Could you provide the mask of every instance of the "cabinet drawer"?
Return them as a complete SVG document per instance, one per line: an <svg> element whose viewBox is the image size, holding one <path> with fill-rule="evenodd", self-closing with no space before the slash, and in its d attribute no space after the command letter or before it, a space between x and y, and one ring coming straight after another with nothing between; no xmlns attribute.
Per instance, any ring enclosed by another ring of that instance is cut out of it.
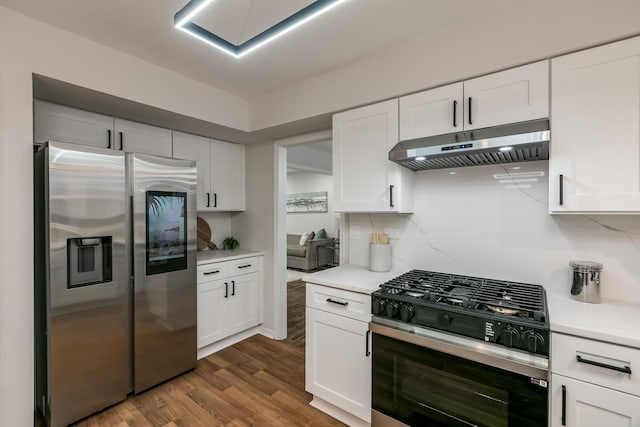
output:
<svg viewBox="0 0 640 427"><path fill-rule="evenodd" d="M258 260L256 256L228 261L216 262L199 266L198 266L197 271L198 283L234 276L256 272L258 269Z"/></svg>
<svg viewBox="0 0 640 427"><path fill-rule="evenodd" d="M306 307L315 308L326 312L338 314L343 316L367 322L371 319L371 299L370 295L308 283L307 282L306 295Z"/></svg>
<svg viewBox="0 0 640 427"><path fill-rule="evenodd" d="M585 339L562 334L552 333L551 368L553 373L563 375L613 389L640 396L640 380L637 375L640 371L640 350L618 345ZM627 368L636 375L619 371Z"/></svg>

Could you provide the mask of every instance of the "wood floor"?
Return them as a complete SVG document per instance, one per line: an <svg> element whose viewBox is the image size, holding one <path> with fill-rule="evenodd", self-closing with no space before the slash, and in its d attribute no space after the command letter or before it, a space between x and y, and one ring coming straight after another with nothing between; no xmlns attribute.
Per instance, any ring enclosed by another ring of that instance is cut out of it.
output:
<svg viewBox="0 0 640 427"><path fill-rule="evenodd" d="M177 427L200 426L343 426L343 424L310 406L311 395L304 391L304 282L291 282L288 287L289 317L289 338L284 341L275 341L259 335L250 338L198 361L195 370L131 398L75 425L85 427Z"/></svg>

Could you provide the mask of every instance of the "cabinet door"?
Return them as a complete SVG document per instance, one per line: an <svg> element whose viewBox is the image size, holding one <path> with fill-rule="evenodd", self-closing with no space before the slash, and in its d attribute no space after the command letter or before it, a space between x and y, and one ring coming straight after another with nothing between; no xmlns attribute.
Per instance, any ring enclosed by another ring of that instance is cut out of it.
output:
<svg viewBox="0 0 640 427"><path fill-rule="evenodd" d="M232 211L240 211L245 210L245 146L238 144L234 144L220 141L212 140L210 153L211 165L211 206L212 210Z"/></svg>
<svg viewBox="0 0 640 427"><path fill-rule="evenodd" d="M548 117L549 113L549 64L547 60L469 80L464 82L464 126L467 130Z"/></svg>
<svg viewBox="0 0 640 427"><path fill-rule="evenodd" d="M115 131L116 135L115 148L127 152L134 152L161 156L166 157L172 157L172 134L171 130L115 118Z"/></svg>
<svg viewBox="0 0 640 427"><path fill-rule="evenodd" d="M631 395L559 375L553 374L552 379L551 414L551 427L630 427L640 425L640 397ZM562 422L563 403L565 411L565 423ZM565 397L563 402L563 386L565 391Z"/></svg>
<svg viewBox="0 0 640 427"><path fill-rule="evenodd" d="M368 323L306 307L306 390L311 393L323 399L368 422L370 421L371 403L371 358L368 352L366 335L368 328Z"/></svg>
<svg viewBox="0 0 640 427"><path fill-rule="evenodd" d="M399 106L400 140L404 140L455 132L463 130L463 85L461 82L399 98Z"/></svg>
<svg viewBox="0 0 640 427"><path fill-rule="evenodd" d="M43 143L49 140L92 146L102 148L113 148L113 138L112 131L114 123L113 118L90 112L38 100L34 100L34 142Z"/></svg>
<svg viewBox="0 0 640 427"><path fill-rule="evenodd" d="M341 212L412 212L411 180L413 176L410 171L388 160L388 152L398 141L398 100L396 99L333 115L333 166L334 188L336 196L334 210Z"/></svg>
<svg viewBox="0 0 640 427"><path fill-rule="evenodd" d="M640 37L592 49L557 58L552 61L552 142L550 147L549 182L550 212L599 213L615 212L624 213L640 213Z"/></svg>
<svg viewBox="0 0 640 427"><path fill-rule="evenodd" d="M228 314L229 318L229 334L236 333L257 325L260 323L258 302L259 304L258 273L252 273L244 275L232 277L229 280Z"/></svg>
<svg viewBox="0 0 640 427"><path fill-rule="evenodd" d="M230 291L228 278L211 281L202 283L198 283L197 320L198 348L210 344L227 336L228 325L227 320L227 303Z"/></svg>
<svg viewBox="0 0 640 427"><path fill-rule="evenodd" d="M173 157L175 158L195 161L197 169L197 210L200 211L208 210L211 205L210 192L211 172L210 163L210 151L211 139L175 131L173 133Z"/></svg>

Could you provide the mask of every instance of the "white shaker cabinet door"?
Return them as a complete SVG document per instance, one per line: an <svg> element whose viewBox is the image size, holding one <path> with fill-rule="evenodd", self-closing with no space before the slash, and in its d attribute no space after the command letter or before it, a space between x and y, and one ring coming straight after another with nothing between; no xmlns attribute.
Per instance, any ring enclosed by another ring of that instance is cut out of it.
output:
<svg viewBox="0 0 640 427"><path fill-rule="evenodd" d="M635 396L559 375L553 374L552 379L551 414L551 427L635 427L640 425L640 397Z"/></svg>
<svg viewBox="0 0 640 427"><path fill-rule="evenodd" d="M202 347L226 337L228 328L227 325L228 310L227 301L229 297L229 279L220 279L198 284L197 321L198 348Z"/></svg>
<svg viewBox="0 0 640 427"><path fill-rule="evenodd" d="M366 335L368 330L368 323L307 307L306 312L306 387L307 391L368 422L370 421L371 405L371 358L368 352Z"/></svg>
<svg viewBox="0 0 640 427"><path fill-rule="evenodd" d="M550 213L640 213L640 37L552 59L552 74L551 121L552 135L549 170Z"/></svg>
<svg viewBox="0 0 640 427"><path fill-rule="evenodd" d="M168 157L172 157L172 130L120 119L115 119L115 135L116 139L114 143L115 149L127 152L133 152Z"/></svg>
<svg viewBox="0 0 640 427"><path fill-rule="evenodd" d="M50 140L85 145L102 148L113 148L114 140L113 131L114 119L111 117L38 100L34 100L34 143L44 143Z"/></svg>
<svg viewBox="0 0 640 427"><path fill-rule="evenodd" d="M203 211L208 210L211 204L210 185L211 176L210 157L210 150L211 140L207 138L175 131L173 133L173 157L175 158L195 161L197 170L197 211Z"/></svg>
<svg viewBox="0 0 640 427"><path fill-rule="evenodd" d="M224 211L241 211L245 210L245 197L246 190L245 177L246 173L245 168L245 145L223 142L224 141L211 140L210 156L211 166L211 192L210 209Z"/></svg>
<svg viewBox="0 0 640 427"><path fill-rule="evenodd" d="M258 272L244 275L229 277L229 296L228 300L229 308L229 334L231 334L248 329L260 323L259 314L259 305Z"/></svg>
<svg viewBox="0 0 640 427"><path fill-rule="evenodd" d="M400 140L404 140L463 131L463 82L453 84L401 97L399 103Z"/></svg>
<svg viewBox="0 0 640 427"><path fill-rule="evenodd" d="M398 100L394 99L333 115L333 166L334 188L336 197L334 211L343 212L411 212L413 208L413 193L411 189L413 178L412 172L388 160L388 152L398 141Z"/></svg>

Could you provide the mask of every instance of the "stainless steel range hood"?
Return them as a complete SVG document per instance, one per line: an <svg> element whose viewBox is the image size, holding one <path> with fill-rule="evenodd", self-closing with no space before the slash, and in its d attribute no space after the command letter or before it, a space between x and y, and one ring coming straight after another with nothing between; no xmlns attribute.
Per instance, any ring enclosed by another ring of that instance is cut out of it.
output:
<svg viewBox="0 0 640 427"><path fill-rule="evenodd" d="M530 161L548 159L550 134L548 118L499 126L402 141L394 146L389 153L389 160L393 161L414 171L447 168Z"/></svg>

